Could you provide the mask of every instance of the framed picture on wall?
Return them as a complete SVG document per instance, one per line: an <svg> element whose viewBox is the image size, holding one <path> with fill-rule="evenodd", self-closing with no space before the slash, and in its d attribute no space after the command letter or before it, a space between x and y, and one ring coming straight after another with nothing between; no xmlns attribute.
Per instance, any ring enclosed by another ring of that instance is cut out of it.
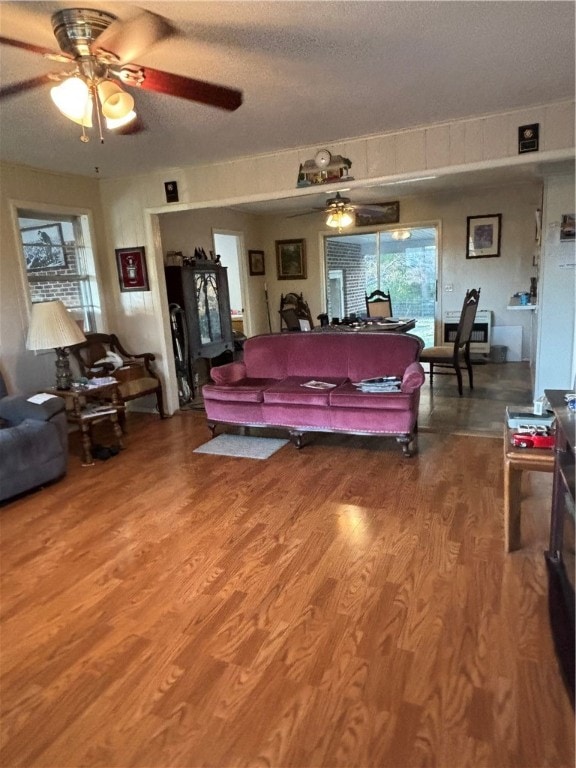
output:
<svg viewBox="0 0 576 768"><path fill-rule="evenodd" d="M576 228L575 224L576 220L576 215L572 213L570 214L564 214L561 216L560 237L560 241L574 241L576 236Z"/></svg>
<svg viewBox="0 0 576 768"><path fill-rule="evenodd" d="M367 205L359 204L355 210L355 226L375 226L398 223L400 219L400 214L399 201L390 202Z"/></svg>
<svg viewBox="0 0 576 768"><path fill-rule="evenodd" d="M65 253L62 226L58 223L29 227L20 229L27 271L38 270L49 270L67 268Z"/></svg>
<svg viewBox="0 0 576 768"><path fill-rule="evenodd" d="M277 261L277 276L279 280L305 279L307 275L306 272L306 248L304 239L295 239L291 240L275 240Z"/></svg>
<svg viewBox="0 0 576 768"><path fill-rule="evenodd" d="M129 248L115 249L120 286L121 292L136 291L150 291L145 258L145 247L133 247Z"/></svg>
<svg viewBox="0 0 576 768"><path fill-rule="evenodd" d="M254 250L248 250L249 268L249 274L252 276L265 275L265 256L264 251Z"/></svg>
<svg viewBox="0 0 576 768"><path fill-rule="evenodd" d="M471 216L467 217L467 241L466 258L469 259L477 258L500 257L501 229L502 214L490 214L482 216Z"/></svg>

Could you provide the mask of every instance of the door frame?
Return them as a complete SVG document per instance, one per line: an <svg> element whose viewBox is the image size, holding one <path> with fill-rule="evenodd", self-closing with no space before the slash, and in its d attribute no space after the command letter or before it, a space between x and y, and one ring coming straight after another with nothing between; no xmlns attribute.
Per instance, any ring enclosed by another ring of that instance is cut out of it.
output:
<svg viewBox="0 0 576 768"><path fill-rule="evenodd" d="M236 238L237 248L238 270L239 272L243 314L243 323L244 335L248 337L251 336L251 316L250 293L248 289L248 279L247 264L246 259L242 257L245 252L244 235L242 231L212 227L212 240L214 251L216 254L215 235L221 235L230 236Z"/></svg>

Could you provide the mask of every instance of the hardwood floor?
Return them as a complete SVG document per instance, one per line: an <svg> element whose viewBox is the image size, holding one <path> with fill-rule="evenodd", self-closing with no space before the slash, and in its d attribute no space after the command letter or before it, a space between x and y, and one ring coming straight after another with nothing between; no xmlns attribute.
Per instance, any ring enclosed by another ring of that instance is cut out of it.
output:
<svg viewBox="0 0 576 768"><path fill-rule="evenodd" d="M449 376L424 393L418 456L406 460L394 440L317 434L299 451L289 444L265 462L192 453L209 435L202 412L186 411L162 422L152 415L131 414L125 452L83 469L74 438L68 476L60 482L0 507L2 569L0 687L1 766L92 767L348 767L533 768L574 765L573 714L557 668L548 623L544 561L551 490L550 475L528 475L523 510L523 550L503 554L501 430L505 388L515 397L516 376L508 364L500 366L491 397L481 396L490 372L478 368L477 403L485 415L477 418L467 401L451 395L456 382ZM495 438L452 433L486 428L488 415Z"/></svg>

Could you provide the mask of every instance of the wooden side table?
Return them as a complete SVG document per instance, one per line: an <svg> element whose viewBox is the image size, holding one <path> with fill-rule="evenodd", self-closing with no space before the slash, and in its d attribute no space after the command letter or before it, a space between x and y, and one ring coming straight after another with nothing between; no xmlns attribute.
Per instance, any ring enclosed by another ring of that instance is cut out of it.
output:
<svg viewBox="0 0 576 768"><path fill-rule="evenodd" d="M69 422L78 424L81 432L83 459L82 466L91 466L95 464L92 453L92 428L94 424L108 420L112 423L113 430L116 437L119 449L123 448L123 435L118 416L119 412L123 407L118 398L117 384L107 384L97 387L93 387L83 390L63 390L53 389L43 390L51 394L55 394L65 399L67 406L67 417ZM112 395L112 402L102 405L97 402L98 396L103 394Z"/></svg>
<svg viewBox="0 0 576 768"><path fill-rule="evenodd" d="M504 543L506 552L510 552L521 548L521 480L523 471L533 471L554 472L554 451L547 449L535 449L514 447L511 443L511 436L517 431L509 428L505 423L504 428Z"/></svg>

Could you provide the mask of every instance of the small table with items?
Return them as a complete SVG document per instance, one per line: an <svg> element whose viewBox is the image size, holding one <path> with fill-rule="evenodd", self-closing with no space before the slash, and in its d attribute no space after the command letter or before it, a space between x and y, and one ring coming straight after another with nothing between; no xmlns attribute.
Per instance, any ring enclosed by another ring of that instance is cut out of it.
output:
<svg viewBox="0 0 576 768"><path fill-rule="evenodd" d="M94 462L93 457L92 428L94 424L107 420L111 422L119 449L123 449L122 431L118 417L119 411L124 407L118 397L117 382L68 390L48 389L43 391L61 397L66 401L67 417L69 422L78 424L81 432L83 457L82 466L92 466ZM104 404L98 403L98 398L104 394L111 395L112 401Z"/></svg>
<svg viewBox="0 0 576 768"><path fill-rule="evenodd" d="M531 471L554 472L554 451L549 448L543 448L517 447L512 444L512 436L518 432L518 428L509 428L505 423L504 428L504 540L505 552L510 552L521 548L521 480L523 471Z"/></svg>

